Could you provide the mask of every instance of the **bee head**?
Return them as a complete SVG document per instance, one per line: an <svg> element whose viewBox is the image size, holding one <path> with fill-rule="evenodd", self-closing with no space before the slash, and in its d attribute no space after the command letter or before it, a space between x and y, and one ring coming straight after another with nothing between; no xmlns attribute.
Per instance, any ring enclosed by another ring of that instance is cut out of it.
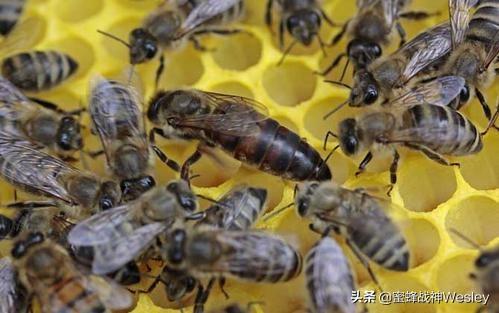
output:
<svg viewBox="0 0 499 313"><path fill-rule="evenodd" d="M358 128L356 120L352 118L348 118L339 123L339 141L340 147L345 154L349 156L355 155L359 150L360 142L362 138L362 134Z"/></svg>
<svg viewBox="0 0 499 313"><path fill-rule="evenodd" d="M158 51L158 43L156 38L150 33L146 30L142 28L137 28L132 30L129 36L129 45L130 49L129 53L130 57L130 64L138 64L146 62L154 58Z"/></svg>
<svg viewBox="0 0 499 313"><path fill-rule="evenodd" d="M128 201L133 200L139 197L140 195L154 187L156 185L155 180L152 176L147 175L142 177L122 180L120 183L121 193L122 191L122 197L124 201Z"/></svg>
<svg viewBox="0 0 499 313"><path fill-rule="evenodd" d="M378 85L376 81L370 72L365 69L360 69L355 73L354 80L354 85L351 92L350 97L350 105L355 106L370 105L377 101L379 95L378 92Z"/></svg>
<svg viewBox="0 0 499 313"><path fill-rule="evenodd" d="M197 203L195 194L191 190L188 185L184 180L177 180L168 184L166 189L176 196L176 198L179 204L184 210L187 213L191 213L197 210Z"/></svg>
<svg viewBox="0 0 499 313"><path fill-rule="evenodd" d="M465 84L463 88L461 90L459 97L459 108L461 107L469 101L470 97L470 89L468 84Z"/></svg>
<svg viewBox="0 0 499 313"><path fill-rule="evenodd" d="M185 257L185 249L187 238L187 234L185 230L181 229L174 229L169 236L169 243L167 251L167 259L169 264L173 266L179 266L184 261Z"/></svg>
<svg viewBox="0 0 499 313"><path fill-rule="evenodd" d="M366 68L373 60L381 56L382 52L382 49L378 43L356 38L349 42L347 49L347 53L351 61L353 62L356 69Z"/></svg>
<svg viewBox="0 0 499 313"><path fill-rule="evenodd" d="M302 9L304 10L299 10L295 13L289 16L286 21L286 26L289 33L297 40L306 46L310 45L315 35L317 35L321 25L321 17L316 11L312 10Z"/></svg>
<svg viewBox="0 0 499 313"><path fill-rule="evenodd" d="M499 251L485 251L480 254L480 255L475 261L475 266L478 268L483 268L487 267L493 263L499 261Z"/></svg>
<svg viewBox="0 0 499 313"><path fill-rule="evenodd" d="M316 190L320 186L319 182L315 181L310 181L305 183L304 183L299 186L298 191L295 197L296 208L299 216L303 217L308 216L309 213L310 203Z"/></svg>
<svg viewBox="0 0 499 313"><path fill-rule="evenodd" d="M57 131L57 143L60 148L65 151L76 150L81 149L83 145L81 134L81 128L79 123L76 119L71 116L66 116L62 118L61 122Z"/></svg>
<svg viewBox="0 0 499 313"><path fill-rule="evenodd" d="M102 183L100 192L99 201L99 207L101 211L107 210L117 206L120 200L121 196L121 192L120 188L116 182L112 181L107 181Z"/></svg>
<svg viewBox="0 0 499 313"><path fill-rule="evenodd" d="M185 271L172 269L167 266L165 266L161 275L165 283L165 288L168 300L172 302L181 300L185 295L193 291L197 284L196 280L192 276L188 275Z"/></svg>
<svg viewBox="0 0 499 313"><path fill-rule="evenodd" d="M29 233L26 238L27 239L17 241L14 245L11 251L11 254L13 258L18 259L23 257L26 253L32 246L37 245L43 242L44 238L43 234L42 234L38 232L33 232L35 233Z"/></svg>

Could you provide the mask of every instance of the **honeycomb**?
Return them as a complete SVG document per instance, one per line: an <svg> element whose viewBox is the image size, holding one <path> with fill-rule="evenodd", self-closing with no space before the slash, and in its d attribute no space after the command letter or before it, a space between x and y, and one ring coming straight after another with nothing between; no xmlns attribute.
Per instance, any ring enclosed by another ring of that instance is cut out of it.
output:
<svg viewBox="0 0 499 313"><path fill-rule="evenodd" d="M467 275L473 271L473 260L479 252L448 232L454 227L485 248L498 244L499 230L499 144L499 133L492 131L484 138L485 148L479 155L455 159L461 163L461 168L443 167L414 152L401 151L403 155L399 170L399 181L391 195L396 208L394 216L406 235L411 251L411 269L406 273L390 272L372 264L384 291L454 291L466 293L477 289ZM343 109L325 122L322 118L325 113L348 96L348 91L323 82L313 71L326 66L336 55L344 50L346 40L337 46L327 49L327 56L323 55L317 43L308 48L296 47L280 67L275 66L281 57L276 40L264 25L263 18L265 0L247 0L248 11L240 26L248 32L228 37L207 38L203 43L212 49L202 54L189 45L178 51L166 52L166 69L160 84L161 88L174 88L186 86L255 98L267 106L272 117L299 134L325 155L321 147L326 130L335 129L339 120L359 112L350 108ZM33 16L43 21L36 49L58 49L74 57L80 64L77 74L61 86L36 96L58 103L65 109L76 108L87 100L89 80L96 74L107 76L118 75L128 64L128 51L124 46L97 33L100 29L126 39L130 30L138 25L146 14L155 8L161 0L29 0L23 18ZM225 156L224 168L204 156L192 169L200 176L192 181L195 191L215 199L240 182L267 188L269 192L269 211L292 202L294 184L248 168ZM280 285L265 285L228 281L226 289L230 294L230 302L263 301L257 311L277 313L305 312L307 304L303 274L298 279ZM388 181L387 167L390 160L381 155L374 160L365 174L357 178L353 175L359 160L352 160L337 151L329 162L335 180L347 186L385 185ZM306 221L301 220L291 209L266 222L260 222L257 227L279 233L296 245L305 254L319 237L308 230ZM477 304L397 304L386 306L378 303L367 306L370 312L443 313L475 312ZM419 22L403 21L408 38L447 17L447 0L416 0L411 7L416 10L441 11L440 17ZM178 312L172 303L166 303L161 284L149 295L139 293L133 313ZM324 9L337 24L344 22L355 12L355 1L325 0ZM170 157L181 163L195 150L194 144L182 144L160 141L161 146ZM158 63L154 61L136 68L142 79L145 100L154 93L154 73ZM359 288L365 290L376 290L366 271L345 247L354 267ZM475 100L464 112L483 130L486 123L478 104ZM156 171L159 183L175 178L175 173L157 161ZM86 127L85 142L88 150L98 150L98 140ZM2 181L2 204L13 200L13 189ZM207 306L220 305L226 301L216 288ZM100 159L90 163L91 170L104 175L104 160ZM323 24L321 36L328 41L338 30ZM492 105L499 93L497 82L486 95ZM342 65L327 76L333 80L339 77ZM89 117L84 114L83 122L89 126ZM395 50L395 43L384 52ZM351 77L346 77L346 83L351 83ZM209 204L200 200L204 208ZM147 282L138 288L147 288Z"/></svg>

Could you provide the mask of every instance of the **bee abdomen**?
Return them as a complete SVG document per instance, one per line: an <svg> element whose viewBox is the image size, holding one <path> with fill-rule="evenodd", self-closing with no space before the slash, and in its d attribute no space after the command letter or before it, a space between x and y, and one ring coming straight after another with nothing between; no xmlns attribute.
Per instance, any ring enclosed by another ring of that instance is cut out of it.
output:
<svg viewBox="0 0 499 313"><path fill-rule="evenodd" d="M492 40L497 39L496 35L499 30L499 21L496 16L499 16L499 0L482 0L479 5L477 9L470 20L468 29L466 33L466 39L476 41L482 42L487 47L493 44Z"/></svg>
<svg viewBox="0 0 499 313"><path fill-rule="evenodd" d="M75 73L78 67L77 62L68 55L55 51L31 51L17 54L9 57L4 60L2 64L2 74L10 81L19 88L26 91L37 91L46 90L55 87Z"/></svg>
<svg viewBox="0 0 499 313"><path fill-rule="evenodd" d="M85 313L106 312L106 310L96 294L91 291L84 288L82 282L79 282L79 277L72 277L56 286L53 292L53 296L58 297L61 302L65 304L65 308L70 310L67 312L80 312Z"/></svg>
<svg viewBox="0 0 499 313"><path fill-rule="evenodd" d="M16 24L19 19L22 12L25 0L9 0L3 1L0 5L0 34L4 36L10 33Z"/></svg>

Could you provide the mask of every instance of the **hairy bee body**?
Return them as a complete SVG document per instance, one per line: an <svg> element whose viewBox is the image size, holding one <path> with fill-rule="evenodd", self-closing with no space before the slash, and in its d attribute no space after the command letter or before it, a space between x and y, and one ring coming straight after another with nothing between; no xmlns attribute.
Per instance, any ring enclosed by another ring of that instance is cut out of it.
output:
<svg viewBox="0 0 499 313"><path fill-rule="evenodd" d="M17 23L23 11L26 0L4 0L0 5L0 34L4 36L8 35L12 30Z"/></svg>
<svg viewBox="0 0 499 313"><path fill-rule="evenodd" d="M497 312L499 308L499 250L497 247L490 250L482 251L475 261L475 271L470 276L474 279L484 295L490 295L490 299L484 308L484 312Z"/></svg>
<svg viewBox="0 0 499 313"><path fill-rule="evenodd" d="M30 52L25 52L10 56L3 60L1 69L2 75L19 88L26 91L31 91L35 92L50 89L58 85L75 73L78 68L78 63L69 55L56 51L32 51Z"/></svg>

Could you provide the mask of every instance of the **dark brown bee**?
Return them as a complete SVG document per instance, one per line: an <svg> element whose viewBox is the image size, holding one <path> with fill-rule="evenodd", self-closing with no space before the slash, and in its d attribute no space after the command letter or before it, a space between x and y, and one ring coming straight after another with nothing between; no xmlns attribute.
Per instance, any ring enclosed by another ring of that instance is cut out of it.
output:
<svg viewBox="0 0 499 313"><path fill-rule="evenodd" d="M340 312L345 313L355 313L356 309L355 305L352 301L352 291L356 290L353 274L348 260L338 244L332 239L328 237L324 237L310 250L306 257L305 266L305 271L308 291L312 307L312 313Z"/></svg>
<svg viewBox="0 0 499 313"><path fill-rule="evenodd" d="M479 2L475 12L472 16L470 8L478 2L477 0L458 0L454 1L449 1L452 26L452 35L453 51L450 56L443 69L443 73L461 77L466 80L466 84L459 98L450 105L457 110L466 104L476 95L480 103L487 118L491 119L491 111L481 90L488 88L494 81L496 74L496 70L493 65L499 53L499 2L495 0L483 0Z"/></svg>
<svg viewBox="0 0 499 313"><path fill-rule="evenodd" d="M4 36L8 35L13 29L16 25L23 11L26 1L27 0L5 0L0 3L0 35Z"/></svg>
<svg viewBox="0 0 499 313"><path fill-rule="evenodd" d="M194 154L187 160L182 169L182 177L187 179L189 175L189 167L201 157L203 149L210 147L219 147L238 160L266 172L292 180L299 181L310 179L321 180L331 180L331 173L327 165L318 152L296 134L281 125L276 121L265 114L266 110L261 104L249 98L194 90L185 90L162 91L156 94L151 101L147 114L150 121L156 126L151 133L151 138L154 143L154 132L166 138L188 140L199 140L200 144Z"/></svg>
<svg viewBox="0 0 499 313"><path fill-rule="evenodd" d="M56 87L75 73L78 68L78 63L69 55L56 51L30 51L9 56L3 60L1 68L2 75L14 84L15 86L24 91L37 92L50 89Z"/></svg>
<svg viewBox="0 0 499 313"><path fill-rule="evenodd" d="M342 187L332 182L307 182L299 187L295 200L296 207L299 215L311 221L310 228L314 231L326 235L332 230L341 235L345 238L348 245L366 268L375 280L368 263L368 258L385 268L395 271L407 271L409 267L409 250L405 239L396 224L386 215L383 205L387 205L367 194L364 190L350 190Z"/></svg>
<svg viewBox="0 0 499 313"><path fill-rule="evenodd" d="M2 271L9 275L11 279L1 281L2 301L7 300L6 312L11 312L17 305L15 289L17 279L26 289L29 295L35 297L40 303L41 311L45 313L56 312L82 312L86 313L97 312L109 312L113 310L126 309L132 305L132 297L127 291L101 277L83 274L78 271L67 253L62 247L47 239L41 233L30 233L22 240L16 242L11 253L14 260L12 265L4 266Z"/></svg>
<svg viewBox="0 0 499 313"><path fill-rule="evenodd" d="M60 109L54 104L38 99L29 99L18 89L11 82L0 76L0 128L5 136L10 135L17 137L23 138L37 145L48 147L50 151L63 158L71 158L75 151L82 149L83 145L81 133L81 127L78 121L73 115L80 114L80 110L72 112L66 112Z"/></svg>

